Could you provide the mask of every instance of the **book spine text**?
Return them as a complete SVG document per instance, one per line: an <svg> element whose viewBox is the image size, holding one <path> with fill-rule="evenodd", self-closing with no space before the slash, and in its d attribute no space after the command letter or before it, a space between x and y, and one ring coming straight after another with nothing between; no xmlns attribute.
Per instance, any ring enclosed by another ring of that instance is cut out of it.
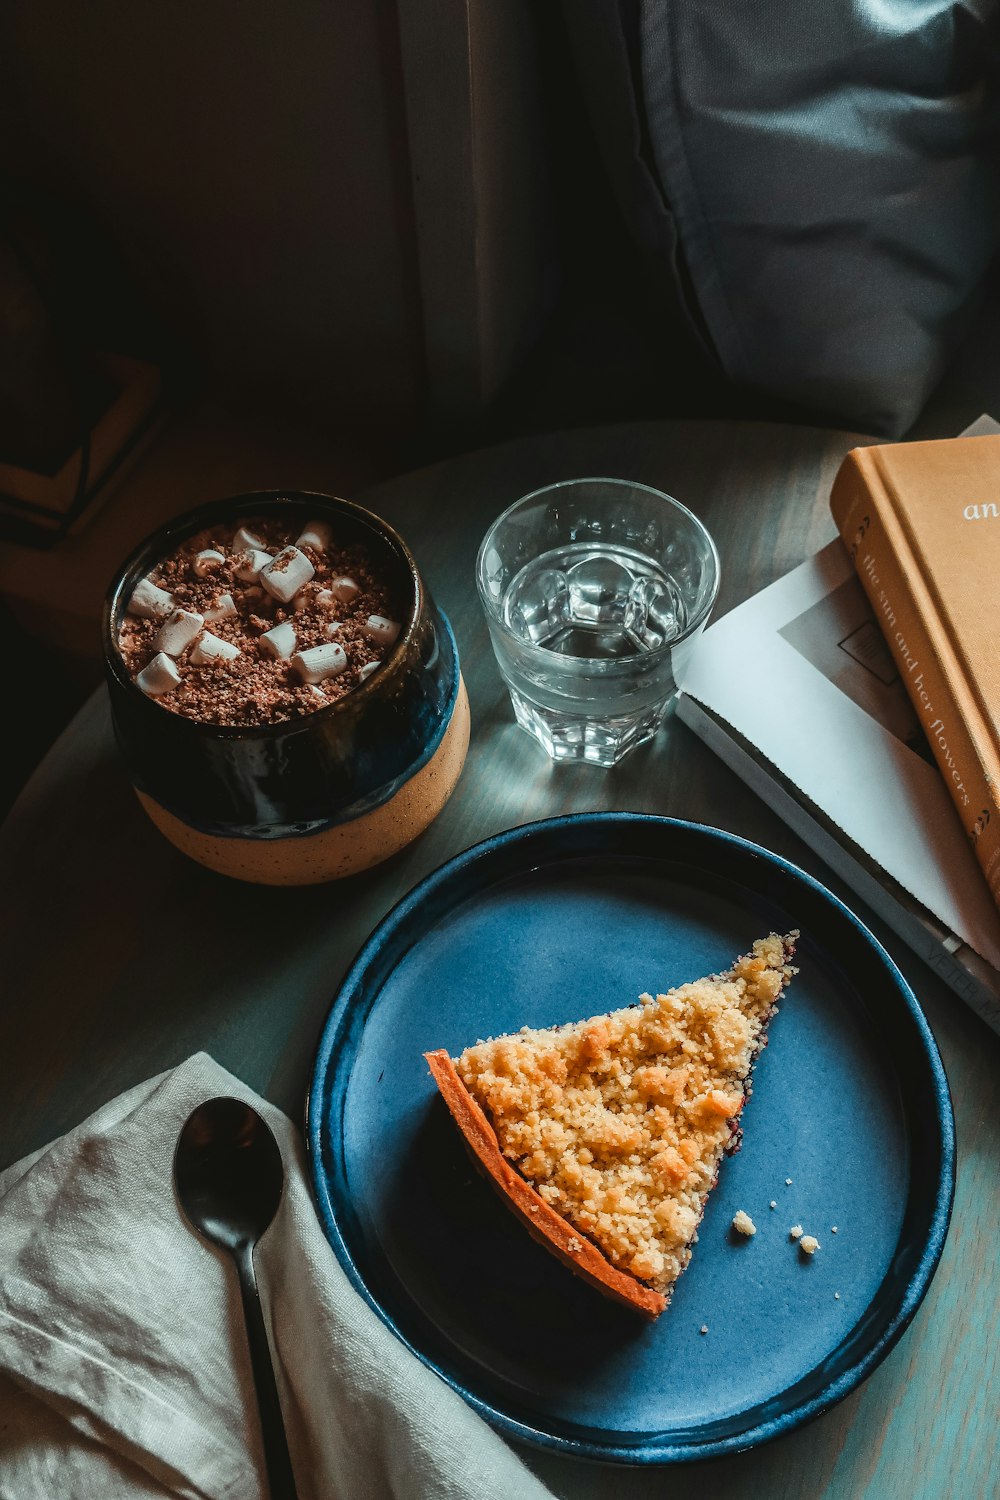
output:
<svg viewBox="0 0 1000 1500"><path fill-rule="evenodd" d="M831 496L831 509L927 739L996 902L1000 906L1000 814L996 791L983 765L972 734L956 703L941 656L950 649L935 621L929 599L917 600L907 575L917 568L900 529L884 513L889 501L878 496L879 476L873 467L861 471L861 462L853 473L845 463Z"/></svg>

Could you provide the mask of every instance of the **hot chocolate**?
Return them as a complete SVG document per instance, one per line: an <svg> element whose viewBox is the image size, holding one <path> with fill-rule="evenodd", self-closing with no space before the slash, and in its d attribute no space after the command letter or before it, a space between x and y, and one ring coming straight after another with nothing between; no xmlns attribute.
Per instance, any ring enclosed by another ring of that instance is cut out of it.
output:
<svg viewBox="0 0 1000 1500"><path fill-rule="evenodd" d="M110 589L104 619L104 652L115 735L141 804L172 844L211 869L242 879L271 884L303 884L347 876L386 859L417 837L440 811L455 786L468 746L469 711L452 630L429 593L406 543L382 517L351 501L308 492L267 490L225 498L178 517L144 541L122 565Z"/></svg>
<svg viewBox="0 0 1000 1500"><path fill-rule="evenodd" d="M298 718L341 698L375 673L395 646L404 607L377 572L366 549L359 544L341 545L328 521L311 521L291 535L284 517L249 517L235 523L213 525L186 539L135 585L118 631L118 648L137 687L174 713L203 722L227 726L254 726Z"/></svg>

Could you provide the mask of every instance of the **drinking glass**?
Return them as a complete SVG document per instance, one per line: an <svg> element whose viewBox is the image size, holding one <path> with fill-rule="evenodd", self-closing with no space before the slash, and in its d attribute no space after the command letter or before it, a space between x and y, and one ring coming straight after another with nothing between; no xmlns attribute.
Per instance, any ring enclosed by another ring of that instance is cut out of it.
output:
<svg viewBox="0 0 1000 1500"><path fill-rule="evenodd" d="M654 735L677 688L678 673L710 615L719 587L719 558L711 537L697 517L671 496L639 483L614 478L585 478L548 485L519 499L494 521L481 544L476 565L477 584L500 671L509 690L517 722L557 761L584 761L610 767Z"/></svg>

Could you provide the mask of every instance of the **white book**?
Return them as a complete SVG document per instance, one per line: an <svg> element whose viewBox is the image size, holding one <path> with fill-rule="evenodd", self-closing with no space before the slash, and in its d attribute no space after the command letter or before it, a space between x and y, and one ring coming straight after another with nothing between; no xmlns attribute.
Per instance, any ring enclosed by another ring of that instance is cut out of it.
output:
<svg viewBox="0 0 1000 1500"><path fill-rule="evenodd" d="M993 1029L1000 1033L1000 917L844 545L838 536L819 553L706 629L684 670L677 714L831 866ZM982 417L965 435L1000 432L1000 424Z"/></svg>

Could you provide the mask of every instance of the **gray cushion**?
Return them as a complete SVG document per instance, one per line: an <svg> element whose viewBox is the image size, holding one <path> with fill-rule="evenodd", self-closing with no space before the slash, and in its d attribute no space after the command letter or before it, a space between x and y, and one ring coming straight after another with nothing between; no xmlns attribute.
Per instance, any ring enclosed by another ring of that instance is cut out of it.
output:
<svg viewBox="0 0 1000 1500"><path fill-rule="evenodd" d="M903 432L916 417L968 322L997 238L997 172L990 57L995 61L995 5L978 0L791 0L735 5L730 0L639 0L637 107L690 281L680 291L693 298L724 370L733 380L820 412L846 425L890 436ZM634 7L621 0L620 15L628 26Z"/></svg>
<svg viewBox="0 0 1000 1500"><path fill-rule="evenodd" d="M727 374L881 434L896 434L910 425L937 380L988 264L996 239L996 162L990 148L985 74L991 4L928 0L772 0L768 4L738 5L701 0L643 0L641 43L645 103L655 158L674 213L697 298Z"/></svg>

